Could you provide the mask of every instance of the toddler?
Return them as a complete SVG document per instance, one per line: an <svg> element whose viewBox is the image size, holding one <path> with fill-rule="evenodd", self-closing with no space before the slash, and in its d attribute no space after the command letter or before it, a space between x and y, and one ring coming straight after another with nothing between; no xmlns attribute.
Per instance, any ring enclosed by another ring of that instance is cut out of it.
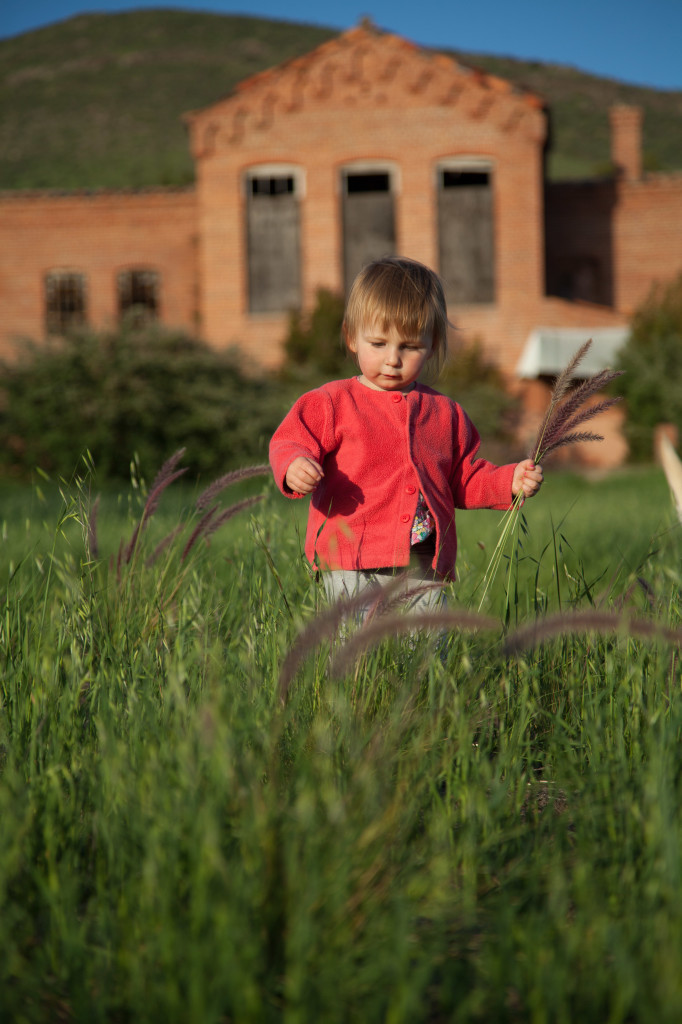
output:
<svg viewBox="0 0 682 1024"><path fill-rule="evenodd" d="M270 461L277 485L286 496L297 499L311 494L305 548L308 561L320 567L327 596L332 601L387 583L395 573L405 571L408 591L423 584L454 579L457 544L454 509L509 509L515 495L533 496L542 484L542 469L530 460L500 467L477 457L480 436L460 405L418 380L426 367L439 368L445 354L449 322L442 285L436 274L416 261L392 256L375 261L364 268L353 282L345 313L342 335L359 368L360 375L326 384L301 396L273 435L270 445ZM412 602L411 610L425 611L437 607L443 599L440 587L423 590ZM369 596L364 615L374 599Z"/></svg>

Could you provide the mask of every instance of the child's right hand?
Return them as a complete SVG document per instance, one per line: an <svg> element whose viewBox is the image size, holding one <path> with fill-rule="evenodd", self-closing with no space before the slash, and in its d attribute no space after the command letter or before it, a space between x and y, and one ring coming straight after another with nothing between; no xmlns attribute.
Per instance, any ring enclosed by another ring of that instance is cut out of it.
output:
<svg viewBox="0 0 682 1024"><path fill-rule="evenodd" d="M294 459L286 472L285 483L291 491L304 494L308 494L312 492L324 476L323 468L314 460L306 457L300 456Z"/></svg>

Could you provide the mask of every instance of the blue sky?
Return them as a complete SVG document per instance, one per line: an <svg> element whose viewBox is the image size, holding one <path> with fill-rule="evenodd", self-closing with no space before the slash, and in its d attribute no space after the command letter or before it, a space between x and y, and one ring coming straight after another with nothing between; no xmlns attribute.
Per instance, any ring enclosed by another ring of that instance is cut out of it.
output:
<svg viewBox="0 0 682 1024"><path fill-rule="evenodd" d="M100 11L107 12L144 7L175 7L225 13L239 13L322 25L342 29L356 24L366 14L378 25L423 45L464 50L473 53L497 54L573 66L602 76L663 89L682 89L682 0L574 0L561 4L548 0L398 0L363 0L321 5L318 0L192 0L176 3L148 3L140 0L3 0L0 16L0 37L12 36L84 12Z"/></svg>

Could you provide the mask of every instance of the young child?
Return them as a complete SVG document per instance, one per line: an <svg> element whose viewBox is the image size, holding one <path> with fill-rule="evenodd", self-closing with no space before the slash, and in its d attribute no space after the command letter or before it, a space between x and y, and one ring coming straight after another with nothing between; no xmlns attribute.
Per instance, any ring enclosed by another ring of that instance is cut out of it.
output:
<svg viewBox="0 0 682 1024"><path fill-rule="evenodd" d="M312 493L305 545L307 559L321 568L327 597L332 601L389 581L396 572L407 571L407 588L454 578L457 547L455 508L508 509L517 493L532 497L543 483L542 469L530 460L500 467L477 457L480 436L460 405L418 380L426 367L439 368L445 354L449 322L442 285L436 274L420 263L402 257L382 258L364 267L352 285L343 322L343 337L360 370L360 375L326 384L300 397L276 431L270 443L270 463L278 486L286 497L300 498ZM439 588L430 588L412 603L421 612L438 606L443 597Z"/></svg>

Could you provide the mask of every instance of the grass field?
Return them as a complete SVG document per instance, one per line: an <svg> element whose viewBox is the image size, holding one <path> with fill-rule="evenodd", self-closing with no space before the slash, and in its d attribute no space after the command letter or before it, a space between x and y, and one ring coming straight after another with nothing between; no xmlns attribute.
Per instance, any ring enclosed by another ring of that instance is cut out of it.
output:
<svg viewBox="0 0 682 1024"><path fill-rule="evenodd" d="M97 515L97 558L93 558L92 490L87 478L64 486L40 478L32 488L0 485L0 1019L9 1021L368 1022L677 1022L682 1001L682 697L679 666L682 546L665 481L657 468L631 470L596 481L550 470L544 489L524 510L524 520L477 621L451 630L442 656L433 636L380 639L336 670L320 618L303 651L294 646L302 628L325 610L301 555L305 507L281 498L265 476L244 480L219 495L224 506L253 494L265 497L182 554L200 515L193 508L200 488L178 481L166 489L136 545L126 551L147 495L144 485L102 492ZM479 616L480 584L501 526L499 512L460 514L460 578L449 594L453 619ZM184 530L148 565L157 543L180 523ZM300 655L286 687L281 672L292 649ZM535 641L522 632L540 618L548 635ZM558 612L564 617L561 632L548 634Z"/></svg>

